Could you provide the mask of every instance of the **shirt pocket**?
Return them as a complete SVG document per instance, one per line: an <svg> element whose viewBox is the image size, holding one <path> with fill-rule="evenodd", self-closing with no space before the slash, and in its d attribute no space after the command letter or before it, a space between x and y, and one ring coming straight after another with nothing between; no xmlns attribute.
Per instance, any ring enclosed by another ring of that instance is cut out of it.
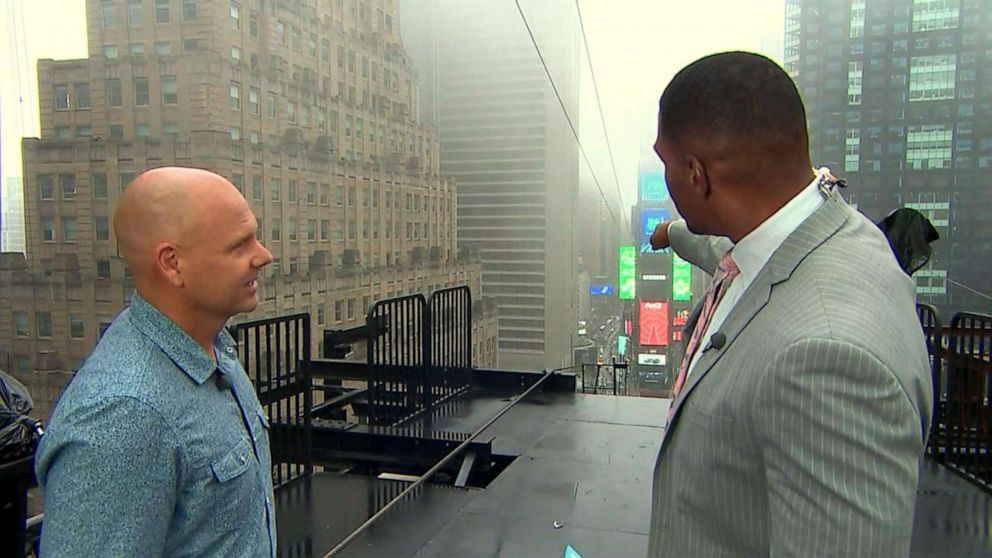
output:
<svg viewBox="0 0 992 558"><path fill-rule="evenodd" d="M241 476L251 468L254 457L252 453L252 450L246 440L241 438L236 445L218 459L211 463L211 469L216 480L220 483L226 483Z"/></svg>

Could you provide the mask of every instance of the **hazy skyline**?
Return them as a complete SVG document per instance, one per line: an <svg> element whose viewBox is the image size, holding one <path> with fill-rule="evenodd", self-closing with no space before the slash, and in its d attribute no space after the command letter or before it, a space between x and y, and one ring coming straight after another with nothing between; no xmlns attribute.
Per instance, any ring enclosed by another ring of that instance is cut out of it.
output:
<svg viewBox="0 0 992 558"><path fill-rule="evenodd" d="M581 9L591 56L625 206L636 203L638 161L651 156L658 96L676 71L691 61L711 53L728 50L749 50L763 53L781 63L784 32L784 2L780 0L756 0L745 3L732 0L700 0L692 2L669 2L653 0L582 0L577 3ZM8 176L20 176L20 137L38 136L37 60L82 58L86 56L85 0L6 0L0 16L6 41L0 42L0 56L14 77L0 86L3 184ZM617 191L602 128L586 54L580 36L577 57L581 70L579 129L581 139L603 189L612 202ZM588 188L593 184L585 163L580 160L580 182ZM521 0L525 14L539 0Z"/></svg>

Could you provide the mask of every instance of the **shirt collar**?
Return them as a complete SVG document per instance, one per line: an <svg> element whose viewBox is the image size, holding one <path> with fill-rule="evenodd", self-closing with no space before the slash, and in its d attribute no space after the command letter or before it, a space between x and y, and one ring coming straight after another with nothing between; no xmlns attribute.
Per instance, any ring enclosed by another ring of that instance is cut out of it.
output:
<svg viewBox="0 0 992 558"><path fill-rule="evenodd" d="M213 374L217 367L215 363L193 339L173 321L135 291L131 298L129 310L131 322L154 343L182 370L197 384L201 384ZM235 347L234 339L227 333L226 329L222 329L213 342L218 354L225 354L228 348Z"/></svg>
<svg viewBox="0 0 992 558"><path fill-rule="evenodd" d="M748 281L753 280L775 252L796 229L820 207L824 199L818 188L822 177L818 176L788 202L751 232L734 245L732 249L733 258L740 271L740 275Z"/></svg>

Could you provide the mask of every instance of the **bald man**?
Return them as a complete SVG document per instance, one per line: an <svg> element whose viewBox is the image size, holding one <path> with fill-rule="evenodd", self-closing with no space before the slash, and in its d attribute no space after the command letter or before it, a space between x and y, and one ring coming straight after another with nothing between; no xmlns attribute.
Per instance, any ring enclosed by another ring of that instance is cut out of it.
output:
<svg viewBox="0 0 992 558"><path fill-rule="evenodd" d="M36 456L36 474L46 500L41 555L52 558L75 556L124 557L142 556L275 557L276 541L267 418L237 357L235 343L223 326L234 315L257 307L257 281L260 269L272 261L271 253L256 239L257 221L240 192L223 177L203 170L170 167L146 171L125 189L114 216L115 234L136 286L129 308L121 312L61 397Z"/></svg>

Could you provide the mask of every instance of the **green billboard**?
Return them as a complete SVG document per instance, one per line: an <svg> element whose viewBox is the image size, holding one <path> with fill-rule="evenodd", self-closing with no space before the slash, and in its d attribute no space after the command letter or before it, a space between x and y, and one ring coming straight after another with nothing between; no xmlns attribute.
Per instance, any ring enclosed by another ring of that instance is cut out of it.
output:
<svg viewBox="0 0 992 558"><path fill-rule="evenodd" d="M689 301L691 298L691 264L681 258L673 251L672 254L672 300L677 301Z"/></svg>
<svg viewBox="0 0 992 558"><path fill-rule="evenodd" d="M622 300L634 300L636 292L636 267L637 247L630 245L619 247L619 263L618 286L619 298Z"/></svg>
<svg viewBox="0 0 992 558"><path fill-rule="evenodd" d="M617 338L617 355L621 356L621 357L626 355L628 342L629 338L620 334Z"/></svg>

